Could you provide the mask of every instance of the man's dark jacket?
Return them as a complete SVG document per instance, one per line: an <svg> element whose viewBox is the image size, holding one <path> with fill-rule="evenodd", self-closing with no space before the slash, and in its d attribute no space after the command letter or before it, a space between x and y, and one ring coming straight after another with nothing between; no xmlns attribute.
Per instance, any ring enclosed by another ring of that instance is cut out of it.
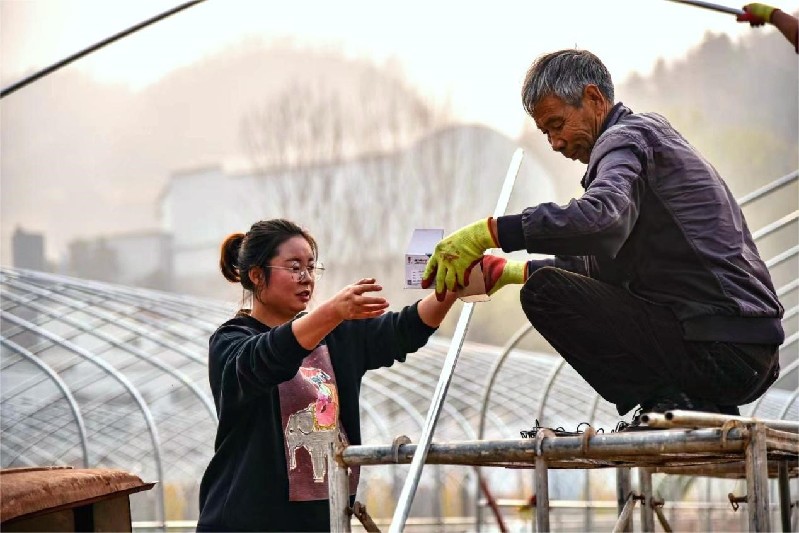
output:
<svg viewBox="0 0 799 533"><path fill-rule="evenodd" d="M498 218L498 238L504 251L524 249L532 253L555 254L555 258L530 261L530 273L541 266L557 266L624 288L640 299L670 307L682 324L685 340L772 344L779 344L785 339L780 319L783 314L768 271L757 250L739 205L715 169L660 115L648 113L635 114L621 104L614 105L593 148L582 183L586 193L564 206L548 203L525 209L522 214Z"/></svg>

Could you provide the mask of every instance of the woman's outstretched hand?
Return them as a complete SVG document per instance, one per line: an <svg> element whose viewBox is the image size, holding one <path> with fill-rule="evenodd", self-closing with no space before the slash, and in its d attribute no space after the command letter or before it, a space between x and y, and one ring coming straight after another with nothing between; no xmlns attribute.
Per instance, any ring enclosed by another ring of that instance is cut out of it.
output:
<svg viewBox="0 0 799 533"><path fill-rule="evenodd" d="M385 298L371 294L381 291L383 286L378 285L375 278L364 278L343 288L333 297L329 301L341 320L349 320L371 318L381 316L389 306L389 302Z"/></svg>
<svg viewBox="0 0 799 533"><path fill-rule="evenodd" d="M299 344L308 350L312 349L329 333L345 320L352 320L372 318L381 316L389 306L389 302L384 298L372 294L381 291L383 286L377 285L375 278L364 278L341 289L338 293L304 316L292 321L292 330Z"/></svg>

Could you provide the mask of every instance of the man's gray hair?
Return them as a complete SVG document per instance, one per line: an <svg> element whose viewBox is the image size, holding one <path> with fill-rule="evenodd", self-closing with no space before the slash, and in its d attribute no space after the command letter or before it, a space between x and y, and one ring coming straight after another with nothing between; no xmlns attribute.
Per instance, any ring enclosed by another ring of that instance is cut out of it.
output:
<svg viewBox="0 0 799 533"><path fill-rule="evenodd" d="M553 94L571 106L580 107L584 90L587 85L594 84L612 105L614 101L614 88L610 73L598 57L586 50L566 49L544 55L536 59L527 72L522 90L522 102L527 113L532 116L535 105L544 97Z"/></svg>

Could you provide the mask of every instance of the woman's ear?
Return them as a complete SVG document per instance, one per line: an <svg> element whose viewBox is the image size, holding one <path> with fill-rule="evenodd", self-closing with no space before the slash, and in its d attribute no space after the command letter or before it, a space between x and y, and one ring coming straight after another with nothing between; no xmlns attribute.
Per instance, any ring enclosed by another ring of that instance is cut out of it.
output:
<svg viewBox="0 0 799 533"><path fill-rule="evenodd" d="M248 274L249 279L254 287L260 287L263 282L264 278L264 272L262 267L253 267L249 269Z"/></svg>

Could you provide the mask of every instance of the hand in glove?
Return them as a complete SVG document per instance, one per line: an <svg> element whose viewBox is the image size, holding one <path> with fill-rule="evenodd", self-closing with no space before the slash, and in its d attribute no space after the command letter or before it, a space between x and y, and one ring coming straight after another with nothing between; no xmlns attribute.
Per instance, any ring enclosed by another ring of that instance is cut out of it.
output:
<svg viewBox="0 0 799 533"><path fill-rule="evenodd" d="M523 284L527 278L527 261L509 261L501 257L489 255L484 255L481 260L482 270L485 282L486 292L489 296L494 294L507 284Z"/></svg>
<svg viewBox="0 0 799 533"><path fill-rule="evenodd" d="M439 301L443 298L447 290L454 291L456 286L465 287L468 283L468 275L487 249L499 247L490 227L491 217L473 223L460 229L444 238L437 244L424 272L422 283L422 288L428 288L435 277L435 291Z"/></svg>
<svg viewBox="0 0 799 533"><path fill-rule="evenodd" d="M744 13L736 17L737 21L742 22L749 22L751 26L760 26L771 21L772 15L776 8L762 3L751 3L743 6Z"/></svg>

